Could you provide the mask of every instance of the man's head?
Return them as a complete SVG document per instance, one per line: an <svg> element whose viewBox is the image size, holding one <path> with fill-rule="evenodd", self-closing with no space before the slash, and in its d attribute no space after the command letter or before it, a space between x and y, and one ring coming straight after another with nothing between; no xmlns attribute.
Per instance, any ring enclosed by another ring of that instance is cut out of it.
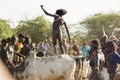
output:
<svg viewBox="0 0 120 80"><path fill-rule="evenodd" d="M1 43L3 48L4 47L8 44L6 43L8 43L6 39L2 39Z"/></svg>
<svg viewBox="0 0 120 80"><path fill-rule="evenodd" d="M62 9L58 9L57 11L56 9L56 14L59 14L57 15L62 16L66 14L68 12L66 10Z"/></svg>
<svg viewBox="0 0 120 80"><path fill-rule="evenodd" d="M97 39L95 39L91 41L91 48L94 49L100 49L101 48L100 41Z"/></svg>
<svg viewBox="0 0 120 80"><path fill-rule="evenodd" d="M13 36L10 38L10 42L14 44L16 42L16 38L17 37Z"/></svg>
<svg viewBox="0 0 120 80"><path fill-rule="evenodd" d="M24 38L24 35L23 34L19 34L18 37L19 38Z"/></svg>
<svg viewBox="0 0 120 80"><path fill-rule="evenodd" d="M113 41L109 41L106 43L106 47L109 51L110 49L110 52L116 51L117 50L117 46L115 42Z"/></svg>
<svg viewBox="0 0 120 80"><path fill-rule="evenodd" d="M87 45L87 42L84 38L83 43L82 41L83 46Z"/></svg>
<svg viewBox="0 0 120 80"><path fill-rule="evenodd" d="M23 42L25 37L23 36L25 35L19 34L18 37L20 42Z"/></svg>

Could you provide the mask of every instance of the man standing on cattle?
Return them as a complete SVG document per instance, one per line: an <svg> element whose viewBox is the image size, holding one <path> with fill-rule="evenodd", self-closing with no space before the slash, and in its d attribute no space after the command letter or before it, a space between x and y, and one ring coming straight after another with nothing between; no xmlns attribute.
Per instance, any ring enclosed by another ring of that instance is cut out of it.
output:
<svg viewBox="0 0 120 80"><path fill-rule="evenodd" d="M70 36L66 23L63 19L62 16L66 14L68 12L66 10L62 9L58 9L56 12L56 14L51 14L46 11L43 7L43 5L41 5L41 7L45 14L49 16L54 17L54 21L52 27L52 38L54 50L55 54L57 50L56 49L57 39L59 43L59 46L63 54L65 53L64 49L62 45L62 33L60 27L61 29L62 25L64 25L66 29L67 33L69 37L69 41L70 40Z"/></svg>

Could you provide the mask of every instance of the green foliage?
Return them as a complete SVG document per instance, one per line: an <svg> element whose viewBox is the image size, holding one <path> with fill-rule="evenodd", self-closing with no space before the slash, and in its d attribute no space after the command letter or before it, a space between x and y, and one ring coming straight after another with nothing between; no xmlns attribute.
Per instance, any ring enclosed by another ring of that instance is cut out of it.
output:
<svg viewBox="0 0 120 80"><path fill-rule="evenodd" d="M116 28L120 28L120 17L117 13L113 13L105 14L97 13L99 14L96 14L93 16L88 17L81 22L80 24L81 24L88 29L88 36L90 36L92 38L100 38L103 34L102 26L103 28L104 26L105 31L108 36L111 35L111 32L112 34L115 29Z"/></svg>
<svg viewBox="0 0 120 80"><path fill-rule="evenodd" d="M4 20L0 19L0 39L2 39L10 37L13 35L12 29L6 20Z"/></svg>
<svg viewBox="0 0 120 80"><path fill-rule="evenodd" d="M21 33L29 37L31 37L32 41L37 43L44 40L45 39L49 37L51 37L51 30L52 26L51 28L51 23L46 20L43 16L40 16L36 18L35 19L22 21L20 22L16 29L17 30L16 34L19 35L17 34Z"/></svg>

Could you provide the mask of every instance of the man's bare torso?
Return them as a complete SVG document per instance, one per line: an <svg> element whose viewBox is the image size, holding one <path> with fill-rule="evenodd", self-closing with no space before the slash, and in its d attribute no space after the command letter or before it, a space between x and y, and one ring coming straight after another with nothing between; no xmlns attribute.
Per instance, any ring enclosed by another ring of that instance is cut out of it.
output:
<svg viewBox="0 0 120 80"><path fill-rule="evenodd" d="M56 15L54 18L54 20L52 28L52 33L55 34L61 34L61 28L64 23L64 21L61 17Z"/></svg>

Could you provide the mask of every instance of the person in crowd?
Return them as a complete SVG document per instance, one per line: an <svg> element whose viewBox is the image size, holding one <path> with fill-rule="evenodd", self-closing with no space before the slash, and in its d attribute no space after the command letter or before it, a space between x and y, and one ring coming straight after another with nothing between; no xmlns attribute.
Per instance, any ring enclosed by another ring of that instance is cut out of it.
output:
<svg viewBox="0 0 120 80"><path fill-rule="evenodd" d="M69 45L66 39L63 39L63 46L66 54L68 54L68 51Z"/></svg>
<svg viewBox="0 0 120 80"><path fill-rule="evenodd" d="M107 72L109 73L109 76L110 80L114 80L114 77L117 71L117 64L120 64L120 55L117 51L117 46L115 42L113 41L108 41L106 45L108 45L107 48L109 51L108 56L107 54L106 60L107 66L106 64L107 68Z"/></svg>
<svg viewBox="0 0 120 80"><path fill-rule="evenodd" d="M69 55L73 55L74 51L72 48L73 46L73 42L72 44L73 39L71 39L69 43L68 53Z"/></svg>
<svg viewBox="0 0 120 80"><path fill-rule="evenodd" d="M77 56L82 55L82 51L80 50L78 45L75 39L74 38L72 42L73 44L72 48L74 52L73 51L73 55Z"/></svg>
<svg viewBox="0 0 120 80"><path fill-rule="evenodd" d="M20 54L20 51L23 46L24 38L25 38L23 34L19 34L18 37L18 41L16 43L17 49L17 53Z"/></svg>
<svg viewBox="0 0 120 80"><path fill-rule="evenodd" d="M28 37L25 37L25 41L23 43L23 47L21 49L20 54L24 55L23 56L23 58L25 58L30 54L28 54L30 51L30 42Z"/></svg>
<svg viewBox="0 0 120 80"><path fill-rule="evenodd" d="M105 51L105 47L108 40L108 37L107 36L103 36L100 40L101 46L103 53Z"/></svg>
<svg viewBox="0 0 120 80"><path fill-rule="evenodd" d="M62 34L61 27L64 25L66 29L69 39L70 41L70 35L65 21L63 20L62 16L66 14L67 12L67 11L63 9L59 9L55 11L57 12L55 14L51 14L46 11L43 7L43 5L39 6L41 7L45 14L49 16L54 17L54 21L52 27L52 38L54 50L54 53L57 53L56 44L57 46L57 41L58 39L60 50L61 48L61 52L64 54L65 53L62 43Z"/></svg>
<svg viewBox="0 0 120 80"><path fill-rule="evenodd" d="M50 49L51 51L51 49L47 39L43 42L43 46L45 50L49 53L51 53Z"/></svg>
<svg viewBox="0 0 120 80"><path fill-rule="evenodd" d="M35 51L37 50L36 43L35 42L31 42L30 45L30 50Z"/></svg>
<svg viewBox="0 0 120 80"><path fill-rule="evenodd" d="M41 51L39 52L44 52L45 51L44 44L43 42L40 42L40 44L38 44L37 48L38 52Z"/></svg>
<svg viewBox="0 0 120 80"><path fill-rule="evenodd" d="M7 66L6 60L7 61L8 60L7 53L7 49L6 51L7 45L8 44L6 39L2 39L0 47L0 57L4 64Z"/></svg>
<svg viewBox="0 0 120 80"><path fill-rule="evenodd" d="M12 70L16 63L16 58L17 54L16 56L17 49L16 42L16 37L14 36L13 35L10 39L9 43L7 47L7 56L9 60L8 61L8 65L11 70Z"/></svg>
<svg viewBox="0 0 120 80"><path fill-rule="evenodd" d="M17 51L16 53L17 57L16 55L17 59L17 62L16 60L17 64L20 63L21 63L21 61L23 58L21 54L20 53L22 46L23 48L23 43L25 38L23 34L19 34L18 37L18 39L16 43Z"/></svg>
<svg viewBox="0 0 120 80"><path fill-rule="evenodd" d="M80 45L80 50L81 50L83 54L81 55L84 57L88 57L89 55L90 47L91 46L87 45L87 42L84 38L81 46Z"/></svg>
<svg viewBox="0 0 120 80"><path fill-rule="evenodd" d="M101 67L102 64L100 63L104 62L104 56L101 48L100 41L98 39L94 39L93 41L92 39L90 46L91 48L89 52L89 56L91 69L92 70L90 76L90 80L104 80L104 78L102 75L101 77L99 76Z"/></svg>

